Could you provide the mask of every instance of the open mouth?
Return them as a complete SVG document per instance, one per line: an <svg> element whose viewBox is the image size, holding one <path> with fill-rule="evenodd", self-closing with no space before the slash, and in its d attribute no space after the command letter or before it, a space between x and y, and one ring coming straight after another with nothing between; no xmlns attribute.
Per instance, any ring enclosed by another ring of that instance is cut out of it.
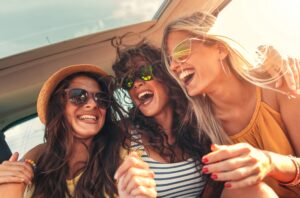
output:
<svg viewBox="0 0 300 198"><path fill-rule="evenodd" d="M79 114L78 119L82 121L93 122L98 120L100 118L98 116L92 115L80 115Z"/></svg>
<svg viewBox="0 0 300 198"><path fill-rule="evenodd" d="M186 70L184 71L179 74L179 78L186 86L191 82L194 75L194 71L190 70Z"/></svg>
<svg viewBox="0 0 300 198"><path fill-rule="evenodd" d="M138 99L140 100L141 104L146 104L150 103L154 95L155 94L151 91L143 91L145 92L140 92L142 93L138 94Z"/></svg>

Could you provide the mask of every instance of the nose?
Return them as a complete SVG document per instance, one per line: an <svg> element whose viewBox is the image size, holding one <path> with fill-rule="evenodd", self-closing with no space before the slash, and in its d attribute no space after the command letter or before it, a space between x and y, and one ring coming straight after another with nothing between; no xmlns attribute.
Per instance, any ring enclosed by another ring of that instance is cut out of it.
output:
<svg viewBox="0 0 300 198"><path fill-rule="evenodd" d="M169 67L172 72L176 74L177 73L181 71L182 69L182 65L181 64L174 61L171 61Z"/></svg>
<svg viewBox="0 0 300 198"><path fill-rule="evenodd" d="M144 83L144 81L140 79L136 79L134 82L134 83L133 87L136 88L141 87Z"/></svg>
<svg viewBox="0 0 300 198"><path fill-rule="evenodd" d="M86 102L84 106L87 108L89 108L94 109L92 108L97 108L97 104L95 100L94 101L93 97L89 97Z"/></svg>

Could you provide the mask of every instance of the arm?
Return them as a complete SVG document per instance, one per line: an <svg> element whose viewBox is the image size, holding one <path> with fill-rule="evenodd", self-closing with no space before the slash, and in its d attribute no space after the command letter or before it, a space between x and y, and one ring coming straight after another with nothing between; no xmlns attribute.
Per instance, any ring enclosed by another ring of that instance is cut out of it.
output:
<svg viewBox="0 0 300 198"><path fill-rule="evenodd" d="M18 153L14 153L10 159L11 160L3 162L0 166L0 197L6 198L14 197L18 198L18 197L22 198L26 188L27 184L31 184L31 181L33 177L33 172L32 168L30 164L26 162L17 161L18 159ZM40 155L43 151L45 145L43 144L44 145L39 145L35 147L31 150L25 154L24 159L30 159L36 161Z"/></svg>
<svg viewBox="0 0 300 198"><path fill-rule="evenodd" d="M150 197L148 198L156 197L157 193L155 187L154 174L149 168L148 164L143 161L138 157L137 153L133 152L127 157L118 169L115 174L115 179L117 180L119 197L121 198L126 197Z"/></svg>
<svg viewBox="0 0 300 198"><path fill-rule="evenodd" d="M286 91L291 94L295 96L300 94L300 60L295 58L288 57L284 58L274 47L266 45L262 45L258 47L259 54L260 53L261 53L265 56L265 60L263 64L267 68L269 68L268 71L272 76L278 74L279 70L284 73L283 77L280 79L275 83L275 87L281 90L282 90L285 85L288 89L284 91Z"/></svg>
<svg viewBox="0 0 300 198"><path fill-rule="evenodd" d="M217 181L227 181L225 184L225 188L235 189L244 187L260 183L266 176L270 176L284 183L290 182L295 178L296 170L295 165L291 159L287 156L276 154L272 152L264 151L257 149L246 143L238 143L240 144L229 145L231 146L221 145L223 146L217 145L212 146L212 152L203 157L202 161L206 164L203 168L203 172L207 174L212 173L211 178Z"/></svg>

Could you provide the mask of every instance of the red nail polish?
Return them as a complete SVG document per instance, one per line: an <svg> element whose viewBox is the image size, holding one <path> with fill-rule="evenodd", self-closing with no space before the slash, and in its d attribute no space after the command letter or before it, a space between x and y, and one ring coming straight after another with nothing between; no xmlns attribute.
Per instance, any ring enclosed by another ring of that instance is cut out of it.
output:
<svg viewBox="0 0 300 198"><path fill-rule="evenodd" d="M215 180L216 179L218 178L217 174L211 174L211 178Z"/></svg>
<svg viewBox="0 0 300 198"><path fill-rule="evenodd" d="M226 188L231 188L233 186L231 184L226 182L224 185Z"/></svg>
<svg viewBox="0 0 300 198"><path fill-rule="evenodd" d="M203 156L202 161L203 163L207 163L208 162L208 158L204 157Z"/></svg>
<svg viewBox="0 0 300 198"><path fill-rule="evenodd" d="M205 167L202 169L202 173L208 173L208 169L209 168Z"/></svg>
<svg viewBox="0 0 300 198"><path fill-rule="evenodd" d="M212 152L213 151L217 148L216 147L215 144L211 144L211 148L210 146Z"/></svg>

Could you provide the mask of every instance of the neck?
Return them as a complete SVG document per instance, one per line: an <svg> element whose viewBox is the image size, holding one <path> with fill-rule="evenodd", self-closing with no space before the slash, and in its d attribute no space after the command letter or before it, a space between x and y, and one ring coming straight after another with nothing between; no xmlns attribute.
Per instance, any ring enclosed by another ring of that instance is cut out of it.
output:
<svg viewBox="0 0 300 198"><path fill-rule="evenodd" d="M89 148L91 144L91 140L89 141L85 141L80 139L74 138L74 141L71 148L72 151L68 162L70 168L68 176L70 178L74 178L78 172L80 170L84 167L88 159L89 153Z"/></svg>
<svg viewBox="0 0 300 198"><path fill-rule="evenodd" d="M173 143L174 142L174 138L172 134L172 130L173 112L173 107L172 109L171 105L167 105L162 112L154 117L154 118L159 125L162 126L163 129L166 134L167 134L169 143Z"/></svg>
<svg viewBox="0 0 300 198"><path fill-rule="evenodd" d="M219 110L228 110L234 107L240 107L244 105L253 94L253 90L255 93L255 86L243 80L238 79L232 74L229 76L224 76L216 83L216 86L212 86L212 87L208 92L207 90L207 95L211 100L213 104L213 108Z"/></svg>

